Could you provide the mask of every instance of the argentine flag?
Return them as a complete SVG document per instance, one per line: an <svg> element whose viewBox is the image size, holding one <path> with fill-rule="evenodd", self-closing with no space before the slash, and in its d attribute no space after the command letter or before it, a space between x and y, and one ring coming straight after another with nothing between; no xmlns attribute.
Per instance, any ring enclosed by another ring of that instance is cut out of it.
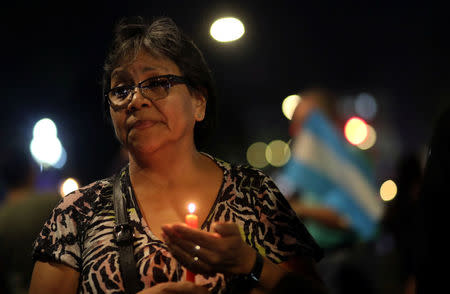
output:
<svg viewBox="0 0 450 294"><path fill-rule="evenodd" d="M356 150L337 131L321 112L317 110L313 110L302 124L302 128L297 137L293 138L290 160L282 170L282 178L299 191L314 195L316 201L335 210L346 217L354 231L364 240L371 239L375 235L378 223L383 213L383 205L376 192L374 176L372 169Z"/></svg>

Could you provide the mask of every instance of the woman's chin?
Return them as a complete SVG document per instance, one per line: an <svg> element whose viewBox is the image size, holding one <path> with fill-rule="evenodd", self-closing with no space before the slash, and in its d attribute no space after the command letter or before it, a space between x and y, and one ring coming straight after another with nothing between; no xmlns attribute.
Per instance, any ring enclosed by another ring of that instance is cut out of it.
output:
<svg viewBox="0 0 450 294"><path fill-rule="evenodd" d="M132 153L141 154L150 154L155 152L160 149L163 144L164 143L160 140L151 140L148 138L134 139L136 138L129 138L128 143L129 148Z"/></svg>

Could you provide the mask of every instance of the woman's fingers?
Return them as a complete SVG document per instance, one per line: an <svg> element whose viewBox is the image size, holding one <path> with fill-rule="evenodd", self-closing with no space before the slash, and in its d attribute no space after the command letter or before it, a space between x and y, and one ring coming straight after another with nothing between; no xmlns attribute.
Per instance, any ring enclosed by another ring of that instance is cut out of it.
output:
<svg viewBox="0 0 450 294"><path fill-rule="evenodd" d="M217 244L221 242L220 235L216 233L212 233L191 228L187 226L180 224L174 224L172 225L164 225L162 228L163 232L167 234L169 237L176 236L185 240L191 241L203 247L214 248Z"/></svg>
<svg viewBox="0 0 450 294"><path fill-rule="evenodd" d="M212 229L215 233L216 232L221 236L223 237L228 236L240 236L240 232L238 227L236 224L232 223L215 223L212 225Z"/></svg>
<svg viewBox="0 0 450 294"><path fill-rule="evenodd" d="M240 272L243 264L246 264L251 248L242 241L239 229L236 224L228 223L218 223L213 226L214 233L205 232L182 225L177 224L163 226L164 237L169 249L176 258L185 266L193 271L201 273L211 273L220 272L225 273Z"/></svg>
<svg viewBox="0 0 450 294"><path fill-rule="evenodd" d="M201 250L201 247L192 243L192 242L180 239L174 240L170 239L170 237L165 236L165 242L173 256L185 267L193 272L205 274L209 274L217 272L213 268L207 261L205 249Z"/></svg>

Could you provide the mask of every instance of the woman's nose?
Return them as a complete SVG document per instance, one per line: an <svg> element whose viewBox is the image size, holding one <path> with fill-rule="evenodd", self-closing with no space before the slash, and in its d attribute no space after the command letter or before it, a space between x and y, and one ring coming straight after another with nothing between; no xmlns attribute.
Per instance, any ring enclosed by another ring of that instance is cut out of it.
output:
<svg viewBox="0 0 450 294"><path fill-rule="evenodd" d="M143 107L150 107L152 102L148 99L143 96L139 88L137 87L135 87L134 92L131 93L131 99L127 107L128 110L134 110L139 109Z"/></svg>

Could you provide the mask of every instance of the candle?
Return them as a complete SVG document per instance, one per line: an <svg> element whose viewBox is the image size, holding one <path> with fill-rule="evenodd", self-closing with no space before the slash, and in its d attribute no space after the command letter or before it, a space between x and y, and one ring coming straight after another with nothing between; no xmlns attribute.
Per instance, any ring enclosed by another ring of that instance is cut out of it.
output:
<svg viewBox="0 0 450 294"><path fill-rule="evenodd" d="M195 205L196 204L190 203L188 206L189 215L188 213L185 218L185 222L189 227L194 228L198 228L198 216L194 214L196 208ZM188 270L186 270L186 280L188 281L195 282L195 274L192 272Z"/></svg>
<svg viewBox="0 0 450 294"><path fill-rule="evenodd" d="M198 219L197 215L194 214L196 208L195 204L191 203L188 206L189 215L188 213L185 218L185 222L189 227L193 228L197 228L198 226Z"/></svg>

